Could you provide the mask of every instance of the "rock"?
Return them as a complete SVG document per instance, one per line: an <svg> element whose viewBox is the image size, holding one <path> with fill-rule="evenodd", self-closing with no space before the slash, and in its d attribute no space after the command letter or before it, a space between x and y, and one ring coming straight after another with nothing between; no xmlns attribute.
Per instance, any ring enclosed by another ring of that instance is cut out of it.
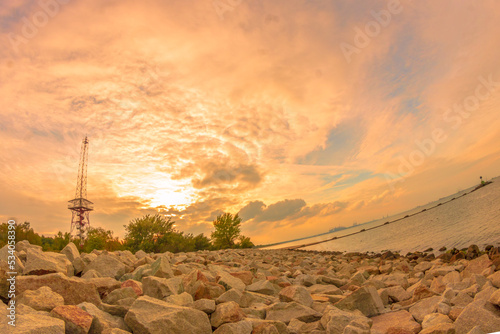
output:
<svg viewBox="0 0 500 334"><path fill-rule="evenodd" d="M11 255L12 251L11 249L9 254L9 246L8 244L6 245L0 249L0 262L4 262L6 267L7 267L9 260L9 256L14 256L14 260L15 262L13 271L17 272L18 275L21 275L24 271L24 265L22 260L18 257L19 253L17 252ZM4 277L0 277L1 280ZM13 270L9 270L7 271L11 271Z"/></svg>
<svg viewBox="0 0 500 334"><path fill-rule="evenodd" d="M394 332L394 330L403 330L410 333L418 333L421 329L421 325L417 323L409 312L404 310L400 310L400 311L383 314L372 318L373 322L371 329L371 333L376 334L383 334L391 332Z"/></svg>
<svg viewBox="0 0 500 334"><path fill-rule="evenodd" d="M343 293L340 289L333 285L317 284L316 284L306 288L312 294L317 294L336 295L342 295Z"/></svg>
<svg viewBox="0 0 500 334"><path fill-rule="evenodd" d="M24 251L27 255L28 250L32 250L40 252L42 252L42 246L30 244L29 241L25 240L21 240L23 241L18 241L16 244L16 252L18 252L19 253Z"/></svg>
<svg viewBox="0 0 500 334"><path fill-rule="evenodd" d="M257 281L254 283L250 285L246 286L246 290L248 291L269 295L274 295L276 291L275 290L273 285L270 281L266 280L260 280L262 281Z"/></svg>
<svg viewBox="0 0 500 334"><path fill-rule="evenodd" d="M321 319L321 323L323 328L325 329L327 333L343 333L349 324L357 319L363 318L367 319L362 315L358 313L344 311L339 309L334 306L328 306L325 310ZM352 328L349 330L347 331L352 331Z"/></svg>
<svg viewBox="0 0 500 334"><path fill-rule="evenodd" d="M369 317L374 316L379 314L384 311L384 306L382 301L374 286L369 285L360 288L348 295L343 299L335 304L334 304L337 308L347 310L360 310L365 316Z"/></svg>
<svg viewBox="0 0 500 334"><path fill-rule="evenodd" d="M216 328L220 326L225 323L236 322L240 321L246 317L237 303L231 301L217 305L215 312L211 316L211 325Z"/></svg>
<svg viewBox="0 0 500 334"><path fill-rule="evenodd" d="M77 305L77 306L91 315L93 319L92 324L90 329L90 333L100 333L108 329L117 328L128 331L130 330L121 317L114 316L103 311L98 308L93 304L85 302Z"/></svg>
<svg viewBox="0 0 500 334"><path fill-rule="evenodd" d="M119 280L121 276L125 274L126 269L125 265L121 262L115 257L108 254L101 254L95 259L87 265L83 271L83 274L92 269L96 270L102 277L111 277Z"/></svg>
<svg viewBox="0 0 500 334"><path fill-rule="evenodd" d="M484 300L479 300L471 303L461 312L455 322L456 334L463 334L467 333L476 326L479 325L482 330L487 333L499 331L500 327L500 309L494 305Z"/></svg>
<svg viewBox="0 0 500 334"><path fill-rule="evenodd" d="M313 303L313 300L309 291L303 286L293 285L282 289L279 293L279 300L283 302L290 302L294 301L307 307L311 307Z"/></svg>
<svg viewBox="0 0 500 334"><path fill-rule="evenodd" d="M217 283L223 286L227 290L229 290L233 288L237 289L241 291L244 291L246 287L245 283L240 279L229 274L229 273L222 271L221 271L217 273Z"/></svg>
<svg viewBox="0 0 500 334"><path fill-rule="evenodd" d="M400 286L392 286L394 287L389 287L385 289L385 290L390 298L395 302L400 302L412 298L412 294L406 291L405 289Z"/></svg>
<svg viewBox="0 0 500 334"><path fill-rule="evenodd" d="M479 256L480 252L479 247L476 245L470 245L467 250L465 257L467 260L471 260L474 259Z"/></svg>
<svg viewBox="0 0 500 334"><path fill-rule="evenodd" d="M142 250L140 250L135 253L135 257L139 260L147 256L148 256L147 253Z"/></svg>
<svg viewBox="0 0 500 334"><path fill-rule="evenodd" d="M204 312L208 314L210 314L214 312L216 308L216 304L214 300L206 299L200 299L193 302L193 306L192 307L196 309Z"/></svg>
<svg viewBox="0 0 500 334"><path fill-rule="evenodd" d="M141 282L129 279L129 280L124 281L121 285L122 288L126 287L130 287L133 289L137 296L139 296L143 295L142 283Z"/></svg>
<svg viewBox="0 0 500 334"><path fill-rule="evenodd" d="M356 319L352 321L344 328L344 334L370 334L371 332L371 325L372 321L371 320L367 321L359 319Z"/></svg>
<svg viewBox="0 0 500 334"><path fill-rule="evenodd" d="M426 315L437 311L438 304L442 301L440 296L433 296L435 297L430 297L419 301L413 306L409 308L409 311L415 320L421 323Z"/></svg>
<svg viewBox="0 0 500 334"><path fill-rule="evenodd" d="M238 278L247 286L252 284L254 277L251 271L241 271L237 272L232 272L229 274L235 277Z"/></svg>
<svg viewBox="0 0 500 334"><path fill-rule="evenodd" d="M59 293L53 292L51 288L47 286L43 286L36 290L26 290L21 294L16 297L16 303L26 305L36 310L50 312L54 308L61 305L64 305L64 299Z"/></svg>
<svg viewBox="0 0 500 334"><path fill-rule="evenodd" d="M192 296L188 293L187 292L183 292L183 293L175 295L171 295L165 298L166 302L181 306L191 307L194 301Z"/></svg>
<svg viewBox="0 0 500 334"><path fill-rule="evenodd" d="M419 334L455 334L455 327L453 324L449 323L440 323L442 324L435 325L427 328L421 331Z"/></svg>
<svg viewBox="0 0 500 334"><path fill-rule="evenodd" d="M75 305L86 301L98 305L102 302L95 286L95 285L83 279L74 277L68 277L61 273L56 273L39 276L17 276L16 289L19 294L27 290L36 290L43 286L47 286L64 298L65 305Z"/></svg>
<svg viewBox="0 0 500 334"><path fill-rule="evenodd" d="M70 262L72 263L76 260L75 259L80 257L80 254L76 246L73 242L69 242L61 251L61 253L65 255Z"/></svg>
<svg viewBox="0 0 500 334"><path fill-rule="evenodd" d="M65 255L56 253L49 252L45 252L37 251L32 249L28 249L27 254L27 258L24 269L23 274L26 275L44 275L52 273L62 273L68 276L73 276L74 270L71 262L67 259Z"/></svg>
<svg viewBox="0 0 500 334"><path fill-rule="evenodd" d="M271 333L284 334L288 334L287 325L281 321L267 320L248 318L244 321L252 322L253 330L252 334L259 334Z"/></svg>
<svg viewBox="0 0 500 334"><path fill-rule="evenodd" d="M32 313L30 314L20 314L16 315L15 329L7 323L6 319L2 319L0 322L0 333L25 334L65 334L65 322L50 316L36 313Z"/></svg>
<svg viewBox="0 0 500 334"><path fill-rule="evenodd" d="M88 271L83 275L82 274L81 278L86 279L96 278L100 278L101 276L96 270L92 269Z"/></svg>
<svg viewBox="0 0 500 334"><path fill-rule="evenodd" d="M132 287L124 287L126 288L122 288L116 289L109 293L103 300L104 303L116 305L120 299L131 298L135 299L138 297L136 293Z"/></svg>
<svg viewBox="0 0 500 334"><path fill-rule="evenodd" d="M432 313L425 316L422 322L422 328L425 329L439 324L448 323L452 323L451 319L447 316L439 313Z"/></svg>
<svg viewBox="0 0 500 334"><path fill-rule="evenodd" d="M165 256L160 256L157 260L150 264L151 272L151 276L154 276L162 278L170 278L174 277L174 274L171 268L170 263L167 257Z"/></svg>
<svg viewBox="0 0 500 334"><path fill-rule="evenodd" d="M487 277L491 282L493 286L500 289L500 270L498 271L497 271L493 274Z"/></svg>
<svg viewBox="0 0 500 334"><path fill-rule="evenodd" d="M131 334L129 333L131 332L116 328L108 328L108 329L103 330L101 334Z"/></svg>
<svg viewBox="0 0 500 334"><path fill-rule="evenodd" d="M424 299L434 296L436 296L436 293L432 291L424 285L419 285L413 290L412 303L413 303L418 301Z"/></svg>
<svg viewBox="0 0 500 334"><path fill-rule="evenodd" d="M492 263L489 258L488 255L485 254L473 260L469 261L468 265L464 270L462 274L464 278L470 277L474 274L482 274L483 271L488 268L492 265Z"/></svg>
<svg viewBox="0 0 500 334"><path fill-rule="evenodd" d="M131 328L134 333L166 333L166 328L171 333L189 334L187 333L208 334L213 333L208 315L201 311L171 304L146 296L140 296L134 303L125 317L126 324Z"/></svg>
<svg viewBox="0 0 500 334"><path fill-rule="evenodd" d="M112 291L121 287L121 283L115 279L111 277L100 277L96 278L92 278L87 280L87 281L95 286L101 298L104 298Z"/></svg>
<svg viewBox="0 0 500 334"><path fill-rule="evenodd" d="M147 276L149 277L144 277L142 282L143 286L144 295L152 297L161 300L173 294L180 293L179 288L172 279L159 278L152 276Z"/></svg>
<svg viewBox="0 0 500 334"><path fill-rule="evenodd" d="M424 272L432 268L432 263L431 263L427 261L422 261L413 268L414 271L417 272Z"/></svg>
<svg viewBox="0 0 500 334"><path fill-rule="evenodd" d="M253 327L251 322L247 321L238 321L240 322L226 323L217 328L213 333L216 334L252 334Z"/></svg>
<svg viewBox="0 0 500 334"><path fill-rule="evenodd" d="M493 293L491 295L488 300L489 300L489 302L495 305L500 306L500 288Z"/></svg>
<svg viewBox="0 0 500 334"><path fill-rule="evenodd" d="M488 287L483 288L483 290L479 292L474 296L474 300L485 299L483 300L488 300L494 292L499 290L497 289L492 286L488 286Z"/></svg>
<svg viewBox="0 0 500 334"><path fill-rule="evenodd" d="M223 303L231 301L233 301L237 303L241 306L241 301L243 294L244 293L239 290L235 289L231 289L231 290L225 292L217 298L216 302L219 304L219 303Z"/></svg>
<svg viewBox="0 0 500 334"><path fill-rule="evenodd" d="M56 307L52 310L50 314L54 317L63 320L65 323L66 333L75 334L87 334L89 331L92 324L93 318L90 314L78 307L73 305L62 305Z"/></svg>
<svg viewBox="0 0 500 334"><path fill-rule="evenodd" d="M486 334L481 328L480 326L475 326L474 328L470 330L467 334Z"/></svg>
<svg viewBox="0 0 500 334"><path fill-rule="evenodd" d="M473 298L469 296L466 292L462 291L459 291L455 297L451 299L451 305L454 306L466 306L473 301Z"/></svg>
<svg viewBox="0 0 500 334"><path fill-rule="evenodd" d="M273 304L266 309L266 320L274 320L283 322L287 324L293 319L297 319L306 323L316 321L320 319L322 315L318 312L310 308L300 304L296 302L292 302L288 303L279 302L274 304Z"/></svg>

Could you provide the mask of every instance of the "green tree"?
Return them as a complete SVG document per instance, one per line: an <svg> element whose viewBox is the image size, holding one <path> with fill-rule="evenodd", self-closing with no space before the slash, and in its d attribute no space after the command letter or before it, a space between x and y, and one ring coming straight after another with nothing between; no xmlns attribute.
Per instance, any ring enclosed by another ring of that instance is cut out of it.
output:
<svg viewBox="0 0 500 334"><path fill-rule="evenodd" d="M122 245L117 238L113 238L113 232L110 230L106 230L101 227L93 228L91 227L88 232L83 248L85 252L90 252L95 249L112 251L121 249Z"/></svg>
<svg viewBox="0 0 500 334"><path fill-rule="evenodd" d="M195 250L208 250L212 248L212 246L209 238L207 237L202 233L193 238Z"/></svg>
<svg viewBox="0 0 500 334"><path fill-rule="evenodd" d="M134 252L140 250L147 252L160 252L162 244L163 244L168 240L166 240L173 231L173 222L170 217L167 219L163 216L159 214L152 216L148 214L141 218L137 218L131 221L128 225L124 225L126 231L125 240L125 246Z"/></svg>
<svg viewBox="0 0 500 334"><path fill-rule="evenodd" d="M213 223L215 230L211 235L213 241L214 247L218 249L233 248L235 247L235 241L240 235L240 231L241 219L237 213L234 217L231 213L226 213L217 217Z"/></svg>
<svg viewBox="0 0 500 334"><path fill-rule="evenodd" d="M246 237L242 235L239 237L239 241L240 241L238 245L239 248L252 248L256 246L251 242L251 241L249 237Z"/></svg>

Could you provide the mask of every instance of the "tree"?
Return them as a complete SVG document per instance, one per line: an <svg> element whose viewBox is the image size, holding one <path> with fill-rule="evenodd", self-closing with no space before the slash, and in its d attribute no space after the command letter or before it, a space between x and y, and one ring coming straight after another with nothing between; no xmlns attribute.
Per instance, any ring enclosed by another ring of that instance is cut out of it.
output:
<svg viewBox="0 0 500 334"><path fill-rule="evenodd" d="M234 217L231 213L226 213L217 217L213 223L215 230L211 235L213 242L214 246L218 249L233 248L235 245L235 241L240 235L240 229L241 219L237 213Z"/></svg>
<svg viewBox="0 0 500 334"><path fill-rule="evenodd" d="M240 241L238 245L239 248L251 248L255 247L255 246L251 241L249 237L246 237L242 235L239 238Z"/></svg>
<svg viewBox="0 0 500 334"><path fill-rule="evenodd" d="M106 230L102 227L92 228L92 226L89 230L83 247L85 252L90 253L93 249L103 250L103 249L107 250L112 251L120 249L122 245L118 240L118 238L113 238L113 232L110 230Z"/></svg>
<svg viewBox="0 0 500 334"><path fill-rule="evenodd" d="M207 250L211 249L211 245L212 246L209 238L207 237L202 233L193 238L195 249L196 250Z"/></svg>
<svg viewBox="0 0 500 334"><path fill-rule="evenodd" d="M140 250L147 252L160 252L162 243L164 243L169 234L173 232L173 222L170 217L167 219L163 216L159 214L152 216L149 214L131 221L128 225L124 225L126 231L125 240L125 245L133 252Z"/></svg>

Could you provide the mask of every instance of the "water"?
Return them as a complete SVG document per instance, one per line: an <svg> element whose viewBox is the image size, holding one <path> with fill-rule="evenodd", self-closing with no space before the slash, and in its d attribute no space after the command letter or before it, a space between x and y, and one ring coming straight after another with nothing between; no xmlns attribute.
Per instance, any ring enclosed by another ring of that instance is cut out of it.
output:
<svg viewBox="0 0 500 334"><path fill-rule="evenodd" d="M320 236L273 246L268 248L281 248L301 245L343 236L366 229L366 231L353 235L301 248L305 250L332 251L363 252L371 251L380 252L385 250L398 251L402 254L414 251L423 251L429 248L433 248L436 255L438 249L445 245L448 249L455 247L459 249L475 244L482 248L488 244L500 246L500 177L492 179L493 183L467 195L461 196L465 193L469 192L472 188L406 212L381 220ZM454 196L456 200L434 207L438 204L451 200ZM407 215L411 216L396 222L393 221ZM372 230L367 229L380 225L384 226ZM384 225L385 221L391 221L392 223ZM421 212L415 216L410 215ZM420 212L424 209L429 211Z"/></svg>

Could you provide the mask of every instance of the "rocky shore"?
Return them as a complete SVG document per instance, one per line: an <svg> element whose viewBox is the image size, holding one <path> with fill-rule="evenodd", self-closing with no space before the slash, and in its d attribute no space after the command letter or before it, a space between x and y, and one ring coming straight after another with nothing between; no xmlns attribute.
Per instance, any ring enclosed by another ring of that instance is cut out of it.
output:
<svg viewBox="0 0 500 334"><path fill-rule="evenodd" d="M24 241L17 244L15 271L17 275L14 286L9 282L8 247L0 249L0 296L2 300L0 333L97 333L110 334L129 333L236 334L309 333L314 334L335 333L362 334L366 333L417 334L488 333L500 331L500 247L489 246L483 251L472 245L465 251L452 250L437 257L429 253L396 254L389 252L378 254L311 252L288 250L235 250L150 254L140 251L134 254L128 251L80 253L72 242L61 253L43 252L40 247ZM15 328L8 324L14 312L8 306L15 305ZM15 299L7 296L15 287Z"/></svg>

